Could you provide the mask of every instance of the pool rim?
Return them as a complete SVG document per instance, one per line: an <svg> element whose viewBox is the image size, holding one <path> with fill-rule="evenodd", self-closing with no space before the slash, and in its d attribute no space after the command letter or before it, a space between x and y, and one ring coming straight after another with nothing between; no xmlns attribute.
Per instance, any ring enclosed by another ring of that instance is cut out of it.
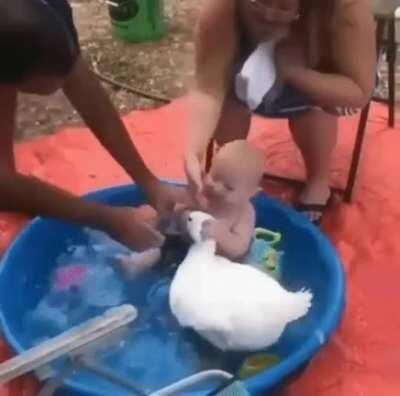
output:
<svg viewBox="0 0 400 396"><path fill-rule="evenodd" d="M341 260L336 250L327 237L302 214L261 192L255 197L255 201L265 199L276 209L280 211L295 227L300 228L309 233L316 239L320 247L321 253L324 257L329 257L329 275L333 280L330 310L324 314L319 322L319 326L296 351L283 360L277 365L255 376L243 381L247 389L254 395L272 389L281 384L309 362L316 354L329 340L341 322L346 303L346 293L345 274ZM0 280L10 263L9 258L19 246L18 245L33 232L35 232L35 227L43 221L48 221L48 218L36 217L26 225L1 258L0 263ZM106 202L108 197L123 193L142 193L140 187L135 184L126 184L118 186L97 190L84 195L83 198L96 201ZM15 352L20 353L25 350L11 332L3 312L3 302L0 301L0 324L3 337L7 343ZM64 386L88 396L100 396L97 392L92 391L89 386L73 380L64 381ZM182 186L182 183L170 181L164 183Z"/></svg>

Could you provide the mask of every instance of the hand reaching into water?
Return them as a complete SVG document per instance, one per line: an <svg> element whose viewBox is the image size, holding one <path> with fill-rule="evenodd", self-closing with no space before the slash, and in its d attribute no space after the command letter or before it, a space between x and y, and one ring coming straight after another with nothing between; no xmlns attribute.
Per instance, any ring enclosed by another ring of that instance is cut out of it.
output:
<svg viewBox="0 0 400 396"><path fill-rule="evenodd" d="M163 235L155 228L154 223L152 224L148 221L144 219L142 215L133 208L113 208L108 211L105 221L103 229L113 238L133 250L140 252L153 248L161 247L164 243L165 239Z"/></svg>
<svg viewBox="0 0 400 396"><path fill-rule="evenodd" d="M170 218L173 214L176 205L179 204L190 205L191 201L189 194L186 188L167 184L157 180L149 184L145 188L147 193L149 197L150 203L162 218Z"/></svg>

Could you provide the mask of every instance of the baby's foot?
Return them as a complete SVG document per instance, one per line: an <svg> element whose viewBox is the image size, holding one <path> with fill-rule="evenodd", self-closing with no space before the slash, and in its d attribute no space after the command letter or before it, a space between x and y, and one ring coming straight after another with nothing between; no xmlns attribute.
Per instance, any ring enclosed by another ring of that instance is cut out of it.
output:
<svg viewBox="0 0 400 396"><path fill-rule="evenodd" d="M117 257L117 264L127 278L132 279L145 272L149 271L160 261L161 255L161 249L157 248L153 248L145 251L141 253L131 253L130 255L126 255Z"/></svg>

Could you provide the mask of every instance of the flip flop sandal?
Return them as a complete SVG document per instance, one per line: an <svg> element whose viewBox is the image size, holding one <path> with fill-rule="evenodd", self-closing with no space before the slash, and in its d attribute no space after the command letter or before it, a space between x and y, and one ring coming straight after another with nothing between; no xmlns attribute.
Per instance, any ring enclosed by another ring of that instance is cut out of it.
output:
<svg viewBox="0 0 400 396"><path fill-rule="evenodd" d="M327 208L331 205L333 198L333 194L331 193L325 204L302 203L300 202L296 203L294 206L295 209L309 219L314 225L319 226L320 226L322 219L323 215ZM312 219L311 214L312 213L316 213L317 215L315 219Z"/></svg>

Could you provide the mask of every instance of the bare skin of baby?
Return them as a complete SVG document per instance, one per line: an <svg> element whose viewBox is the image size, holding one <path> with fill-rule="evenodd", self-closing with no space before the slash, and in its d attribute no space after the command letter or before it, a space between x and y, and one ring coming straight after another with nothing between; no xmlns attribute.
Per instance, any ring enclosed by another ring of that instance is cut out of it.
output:
<svg viewBox="0 0 400 396"><path fill-rule="evenodd" d="M255 212L250 200L259 190L264 170L264 154L245 140L236 140L222 146L215 155L210 171L204 178L202 194L204 198L205 207L201 208L205 212L210 213L216 220L208 222L204 225L203 232L204 237L211 237L217 241L217 249L219 254L234 260L240 259L247 253L254 234L255 224Z"/></svg>
<svg viewBox="0 0 400 396"><path fill-rule="evenodd" d="M185 233L184 227L185 217L190 210L201 210L212 215L216 219L203 224L203 237L216 239L218 254L233 260L239 260L247 253L254 234L255 224L255 212L250 199L259 191L264 169L264 154L245 140L237 140L228 143L221 147L214 157L210 172L204 176L203 188L201 192L200 207L189 207L180 205L176 207L176 220L182 233ZM153 249L138 255L121 257L119 264L127 277L132 278L143 272L151 269L160 259L160 249ZM157 214L148 207L142 209L142 218L155 224L157 219Z"/></svg>

